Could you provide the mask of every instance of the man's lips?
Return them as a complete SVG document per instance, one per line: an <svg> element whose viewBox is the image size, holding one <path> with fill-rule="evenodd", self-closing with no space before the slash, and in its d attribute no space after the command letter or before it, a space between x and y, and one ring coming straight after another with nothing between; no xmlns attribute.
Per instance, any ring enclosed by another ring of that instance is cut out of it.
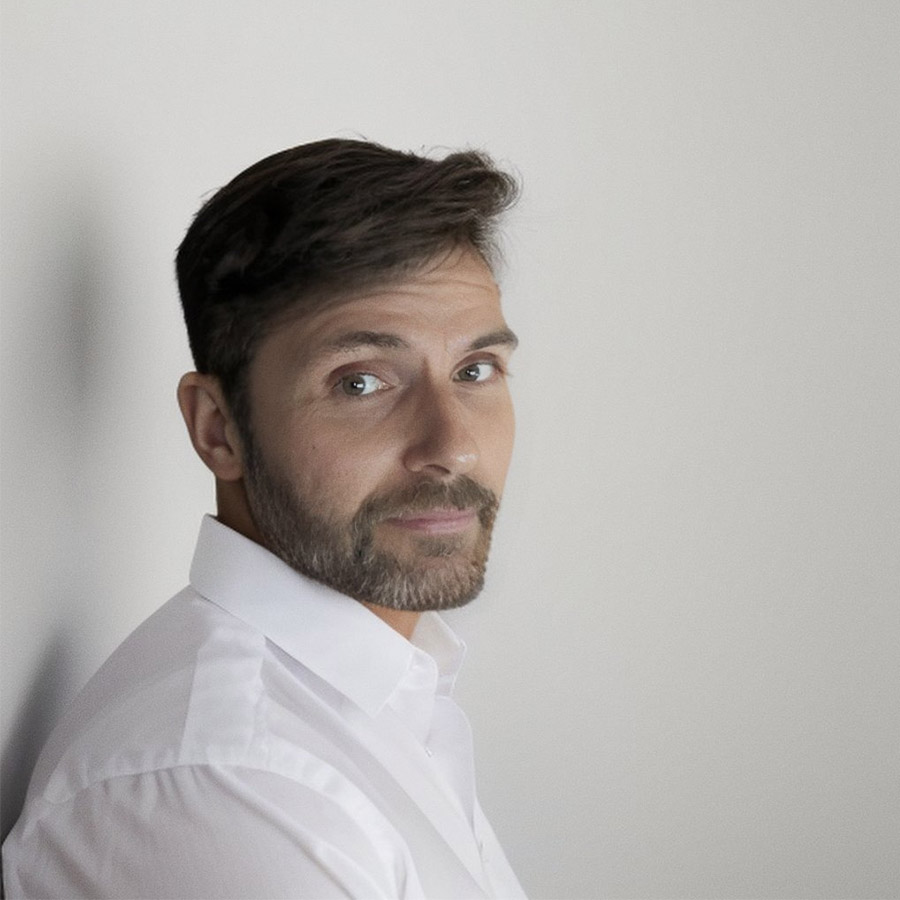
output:
<svg viewBox="0 0 900 900"><path fill-rule="evenodd" d="M478 518L474 509L448 509L440 508L431 510L406 513L385 519L384 522L393 526L424 534L451 534L466 530Z"/></svg>

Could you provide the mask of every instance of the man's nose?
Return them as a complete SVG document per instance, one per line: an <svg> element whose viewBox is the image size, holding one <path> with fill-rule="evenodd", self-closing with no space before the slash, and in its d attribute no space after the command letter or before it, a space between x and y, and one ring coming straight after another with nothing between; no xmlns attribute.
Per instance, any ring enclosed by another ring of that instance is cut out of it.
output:
<svg viewBox="0 0 900 900"><path fill-rule="evenodd" d="M472 430L469 413L454 395L453 386L423 388L410 413L410 440L405 453L404 464L409 471L439 478L453 477L470 472L479 460L479 449Z"/></svg>

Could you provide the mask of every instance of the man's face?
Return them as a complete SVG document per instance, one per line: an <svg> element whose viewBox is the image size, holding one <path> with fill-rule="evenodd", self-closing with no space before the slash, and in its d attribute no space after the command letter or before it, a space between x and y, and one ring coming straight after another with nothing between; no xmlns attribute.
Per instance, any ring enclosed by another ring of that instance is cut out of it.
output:
<svg viewBox="0 0 900 900"><path fill-rule="evenodd" d="M403 281L361 293L288 321L261 342L249 372L251 435L245 435L245 484L251 512L264 544L296 569L349 595L385 607L418 611L458 606L473 598L481 588L492 526L512 451L514 420L505 372L516 341L502 317L498 289L485 262L474 252L456 252Z"/></svg>

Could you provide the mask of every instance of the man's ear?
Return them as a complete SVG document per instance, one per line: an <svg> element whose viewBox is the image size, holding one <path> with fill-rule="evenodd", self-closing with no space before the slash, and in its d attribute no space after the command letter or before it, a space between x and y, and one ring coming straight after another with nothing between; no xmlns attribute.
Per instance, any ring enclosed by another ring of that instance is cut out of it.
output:
<svg viewBox="0 0 900 900"><path fill-rule="evenodd" d="M193 445L200 458L219 480L227 482L239 480L243 475L243 459L239 433L226 401L219 380L214 376L193 371L184 375L179 382L177 394L179 405Z"/></svg>

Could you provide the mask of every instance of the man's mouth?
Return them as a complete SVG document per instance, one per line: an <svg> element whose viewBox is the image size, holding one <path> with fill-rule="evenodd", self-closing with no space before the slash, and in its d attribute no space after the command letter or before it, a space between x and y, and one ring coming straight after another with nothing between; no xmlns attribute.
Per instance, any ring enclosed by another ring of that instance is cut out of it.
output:
<svg viewBox="0 0 900 900"><path fill-rule="evenodd" d="M435 509L405 513L385 519L385 523L396 527L426 535L456 534L467 529L478 519L477 512L473 509L437 508Z"/></svg>

